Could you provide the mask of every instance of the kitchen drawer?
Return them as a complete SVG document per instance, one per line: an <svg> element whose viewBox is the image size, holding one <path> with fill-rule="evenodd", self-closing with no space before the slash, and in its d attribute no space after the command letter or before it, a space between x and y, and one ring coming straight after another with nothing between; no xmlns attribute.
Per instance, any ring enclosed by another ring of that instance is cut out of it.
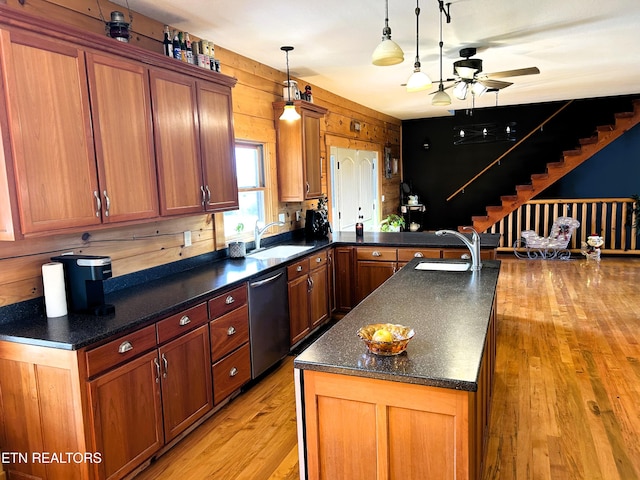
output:
<svg viewBox="0 0 640 480"><path fill-rule="evenodd" d="M251 379L251 365L249 344L247 343L234 352L213 365L213 379L214 405L219 403Z"/></svg>
<svg viewBox="0 0 640 480"><path fill-rule="evenodd" d="M222 315L243 305L247 304L247 287L245 283L243 285L216 297L208 301L209 315L209 319L214 319Z"/></svg>
<svg viewBox="0 0 640 480"><path fill-rule="evenodd" d="M215 362L242 345L249 341L249 329L248 306L244 305L242 307L232 311L210 322L211 354L212 361Z"/></svg>
<svg viewBox="0 0 640 480"><path fill-rule="evenodd" d="M322 250L324 251L317 252L313 254L308 256L310 270L315 269L327 264L327 250Z"/></svg>
<svg viewBox="0 0 640 480"><path fill-rule="evenodd" d="M441 258L441 250L437 248L399 248L397 251L398 261L407 262L411 260L416 257L425 258Z"/></svg>
<svg viewBox="0 0 640 480"><path fill-rule="evenodd" d="M118 338L106 344L86 352L87 370L88 377L92 377L108 369L140 355L156 347L156 326L154 324Z"/></svg>
<svg viewBox="0 0 640 480"><path fill-rule="evenodd" d="M158 343L161 344L181 334L208 322L207 305L203 303L196 306L157 322L157 331Z"/></svg>
<svg viewBox="0 0 640 480"><path fill-rule="evenodd" d="M380 247L382 248L368 247L357 247L356 250L356 254L357 260L384 261L397 261L397 255L396 248Z"/></svg>
<svg viewBox="0 0 640 480"><path fill-rule="evenodd" d="M308 257L303 259L296 262L292 264L287 267L287 279L290 281L308 273L310 268L309 267L310 263Z"/></svg>

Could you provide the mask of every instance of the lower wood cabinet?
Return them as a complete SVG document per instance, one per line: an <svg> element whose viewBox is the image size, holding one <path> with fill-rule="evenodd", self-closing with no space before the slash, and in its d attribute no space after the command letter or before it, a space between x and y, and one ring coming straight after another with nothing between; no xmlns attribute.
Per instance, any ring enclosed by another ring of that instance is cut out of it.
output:
<svg viewBox="0 0 640 480"><path fill-rule="evenodd" d="M165 444L171 441L213 408L212 383L209 356L210 348L207 309L204 303L132 334L115 340L87 353L88 371L96 368L91 366L97 363L109 368L101 359L112 358L118 363L118 355L129 354L140 354L148 337L141 336L140 332L152 332L155 338L157 326L159 343L165 338L174 338L147 353L128 362L113 370L108 370L88 382L91 428L95 450L102 453L104 461L96 466L100 471L99 478L120 478L150 457ZM179 329L196 328L184 334Z"/></svg>
<svg viewBox="0 0 640 480"><path fill-rule="evenodd" d="M239 389L251 379L251 363L249 337L249 319L247 285L243 285L218 296L208 301L210 321L209 325L211 340L210 358L213 381L214 404L218 405Z"/></svg>
<svg viewBox="0 0 640 480"><path fill-rule="evenodd" d="M374 290L395 273L398 269L396 248L384 247L358 247L356 250L356 302L359 303Z"/></svg>
<svg viewBox="0 0 640 480"><path fill-rule="evenodd" d="M323 250L293 263L287 267L290 323L290 338L292 346L300 342L313 330L329 319L329 290L328 258L327 251Z"/></svg>

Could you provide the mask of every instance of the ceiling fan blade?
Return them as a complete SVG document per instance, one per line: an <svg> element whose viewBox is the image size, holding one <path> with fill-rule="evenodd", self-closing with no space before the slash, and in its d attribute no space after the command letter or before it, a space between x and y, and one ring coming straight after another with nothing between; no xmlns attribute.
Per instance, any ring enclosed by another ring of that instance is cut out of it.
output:
<svg viewBox="0 0 640 480"><path fill-rule="evenodd" d="M508 82L490 79L486 78L488 79L482 79L477 81L489 89L500 89L505 88L513 84L513 82Z"/></svg>
<svg viewBox="0 0 640 480"><path fill-rule="evenodd" d="M527 75L538 74L541 72L537 67L529 67L525 68L503 71L483 74L484 76L492 78L501 78Z"/></svg>
<svg viewBox="0 0 640 480"><path fill-rule="evenodd" d="M444 86L443 90L445 90L449 89L453 87L457 84L457 82L447 86ZM433 95L439 92L439 88L435 88L437 89L429 94L429 95ZM436 86L436 82L434 82L434 86ZM438 84L440 83L438 82L437 82ZM444 84L444 81L443 82Z"/></svg>

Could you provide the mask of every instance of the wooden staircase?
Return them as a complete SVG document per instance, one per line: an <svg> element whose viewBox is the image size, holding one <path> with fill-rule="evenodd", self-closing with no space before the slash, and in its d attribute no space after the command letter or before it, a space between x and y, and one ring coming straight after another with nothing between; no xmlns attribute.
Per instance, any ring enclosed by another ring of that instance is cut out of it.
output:
<svg viewBox="0 0 640 480"><path fill-rule="evenodd" d="M597 127L596 132L592 137L579 140L579 148L563 152L563 159L557 162L547 163L546 173L536 174L531 174L531 184L516 185L516 195L506 195L501 197L502 204L498 206L490 206L486 207L487 215L472 217L473 227L479 232L484 232L512 212L531 199L565 175L590 158L640 122L640 98L633 101L633 112L615 113L615 124Z"/></svg>

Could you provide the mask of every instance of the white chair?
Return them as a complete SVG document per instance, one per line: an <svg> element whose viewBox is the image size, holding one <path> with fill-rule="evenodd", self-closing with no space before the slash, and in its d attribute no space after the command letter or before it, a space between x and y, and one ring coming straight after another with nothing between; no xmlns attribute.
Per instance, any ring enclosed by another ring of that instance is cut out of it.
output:
<svg viewBox="0 0 640 480"><path fill-rule="evenodd" d="M570 258L570 252L567 248L572 236L573 232L580 226L580 222L570 217L557 217L553 224L549 236L545 237L539 236L534 230L526 230L521 232L521 238L513 244L514 253L518 258L541 259L559 259L566 260ZM524 255L520 250L526 249Z"/></svg>

